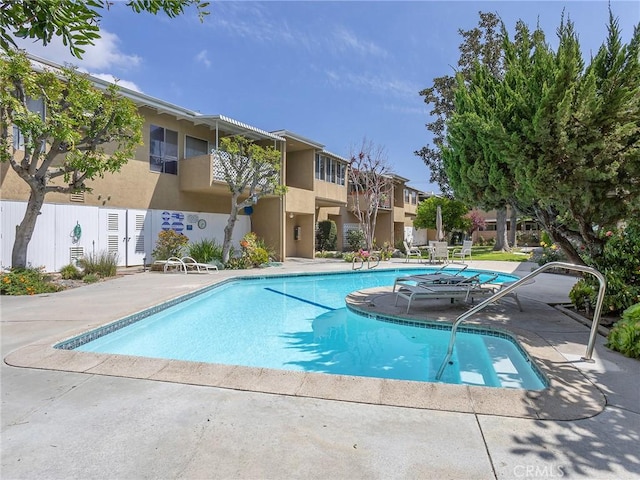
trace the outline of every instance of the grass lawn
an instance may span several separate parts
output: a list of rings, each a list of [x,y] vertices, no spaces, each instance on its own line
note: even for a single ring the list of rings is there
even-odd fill
[[[472,260],[482,260],[505,261],[509,261],[522,262],[530,260],[530,254],[526,254],[518,253],[520,249],[515,249],[511,252],[493,252],[493,246],[472,246]]]

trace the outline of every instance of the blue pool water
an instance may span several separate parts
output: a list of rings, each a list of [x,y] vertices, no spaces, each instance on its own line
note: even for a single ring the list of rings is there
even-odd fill
[[[422,381],[433,381],[447,349],[450,331],[406,322],[383,321],[354,314],[345,308],[345,296],[356,290],[377,286],[391,286],[398,274],[406,274],[408,270],[393,270],[335,274],[269,277],[256,279],[241,279],[221,285],[96,339],[77,346],[76,350],[279,369]],[[518,346],[505,335],[482,335],[462,330],[458,334],[453,357],[453,365],[447,366],[442,382],[512,388],[545,389],[544,382]],[[518,278],[502,274],[498,281],[512,281]],[[411,273],[431,273],[434,269],[415,269]],[[464,274],[470,276],[480,272],[469,271]]]

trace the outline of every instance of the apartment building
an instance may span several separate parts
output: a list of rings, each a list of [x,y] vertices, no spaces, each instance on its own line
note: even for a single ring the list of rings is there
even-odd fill
[[[266,131],[222,115],[206,115],[124,88],[120,93],[134,102],[144,120],[143,143],[136,151],[134,156],[120,171],[90,182],[91,191],[73,195],[48,193],[28,250],[28,263],[33,266],[44,266],[47,271],[56,271],[83,255],[107,251],[117,254],[120,266],[132,266],[151,262],[158,233],[163,230],[172,229],[184,234],[192,241],[214,238],[221,243],[230,208],[230,194],[221,170],[220,138],[240,134],[263,146],[272,146],[282,153],[281,183],[287,186],[287,194],[266,196],[240,215],[234,231],[235,245],[248,231],[254,231],[272,247],[280,259],[295,257],[313,258],[315,250],[315,224],[321,220],[330,219],[336,222],[340,238],[338,248],[342,249],[344,234],[358,223],[349,209],[348,160],[325,150],[322,144],[287,130]],[[0,265],[9,268],[16,226],[23,218],[29,191],[26,183],[6,164],[0,164],[0,185],[2,189]],[[376,234],[379,245],[386,240],[392,244],[410,227],[417,203],[417,192],[404,186],[407,179],[393,175],[387,203],[380,210]],[[97,78],[90,78],[98,88],[105,88],[107,83]],[[54,69],[57,65],[38,59]]]

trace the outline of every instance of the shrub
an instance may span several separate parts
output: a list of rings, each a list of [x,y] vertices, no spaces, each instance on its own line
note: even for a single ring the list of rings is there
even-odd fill
[[[615,231],[604,231],[600,233],[607,240],[602,253],[598,258],[584,258],[586,263],[602,273],[606,277],[607,287],[603,310],[610,312],[620,312],[640,301],[640,221],[636,220],[629,223],[626,228]],[[584,278],[588,284],[593,286],[594,290],[598,290],[599,284],[596,278],[590,275]]]
[[[573,305],[577,308],[582,308],[593,305],[595,302],[594,300],[597,296],[597,290],[583,279],[581,279],[574,285],[569,293],[569,297]]]
[[[218,260],[221,261],[222,257],[222,245],[217,243],[215,239],[204,239],[188,245],[188,255],[201,263],[210,263],[214,260]]]
[[[392,249],[390,243],[385,241],[382,246],[377,250],[379,250],[380,260],[388,260],[392,257],[393,251],[395,249]]]
[[[364,233],[360,230],[349,230],[346,235],[348,247],[350,251],[357,251],[365,247],[365,237]]]
[[[640,359],[640,302],[629,307],[623,312],[621,320],[614,325],[608,336],[606,346],[625,355],[632,358]]]
[[[243,256],[238,257],[231,257],[225,265],[225,269],[233,270],[249,268],[251,266],[249,262],[247,257]]]
[[[67,280],[74,280],[82,278],[82,274],[78,268],[74,264],[69,264],[64,266],[60,270],[61,278]]]
[[[269,257],[268,253],[265,249],[261,247],[257,247],[251,251],[248,255],[249,262],[252,266],[256,266],[256,267],[269,262]]]
[[[8,272],[0,273],[0,294],[9,295],[31,295],[43,293],[47,293],[60,291],[62,289],[51,282],[51,278],[40,269],[31,268],[25,269],[13,269]]]
[[[157,260],[165,260],[171,257],[182,257],[183,252],[189,241],[188,237],[173,230],[163,230],[158,234],[158,238],[156,242],[156,247],[152,253],[153,257]]]
[[[322,251],[335,250],[337,242],[337,227],[335,222],[331,220],[326,220],[318,222],[316,232],[316,249]]]
[[[555,244],[551,244],[541,241],[540,245],[542,248],[542,253],[536,256],[535,261],[541,266],[547,263],[558,261],[565,261],[566,257],[559,247]]]
[[[401,253],[406,254],[405,248],[404,246],[404,242],[402,239],[398,239],[395,243],[395,249],[400,251]]]
[[[343,258],[345,262],[351,263],[353,260],[357,255],[357,253],[351,252],[348,252],[344,253],[342,258]]]
[[[264,240],[259,238],[255,233],[251,232],[244,236],[240,243],[242,250],[241,261],[229,261],[226,267],[232,269],[256,267],[269,262],[272,257],[274,256],[271,249],[265,244]]]
[[[102,251],[103,252],[93,253],[78,260],[78,264],[82,268],[85,277],[90,274],[94,274],[103,277],[109,277],[116,276],[117,272],[118,255],[114,252]]]
[[[91,273],[89,274],[88,274],[83,277],[83,282],[89,284],[98,282],[100,279],[100,278],[97,274]]]

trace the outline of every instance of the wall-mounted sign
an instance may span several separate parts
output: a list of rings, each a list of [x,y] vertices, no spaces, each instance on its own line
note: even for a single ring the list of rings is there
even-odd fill
[[[197,223],[198,227],[201,229],[202,229],[206,228],[207,224],[206,220],[204,219],[199,219]]]

